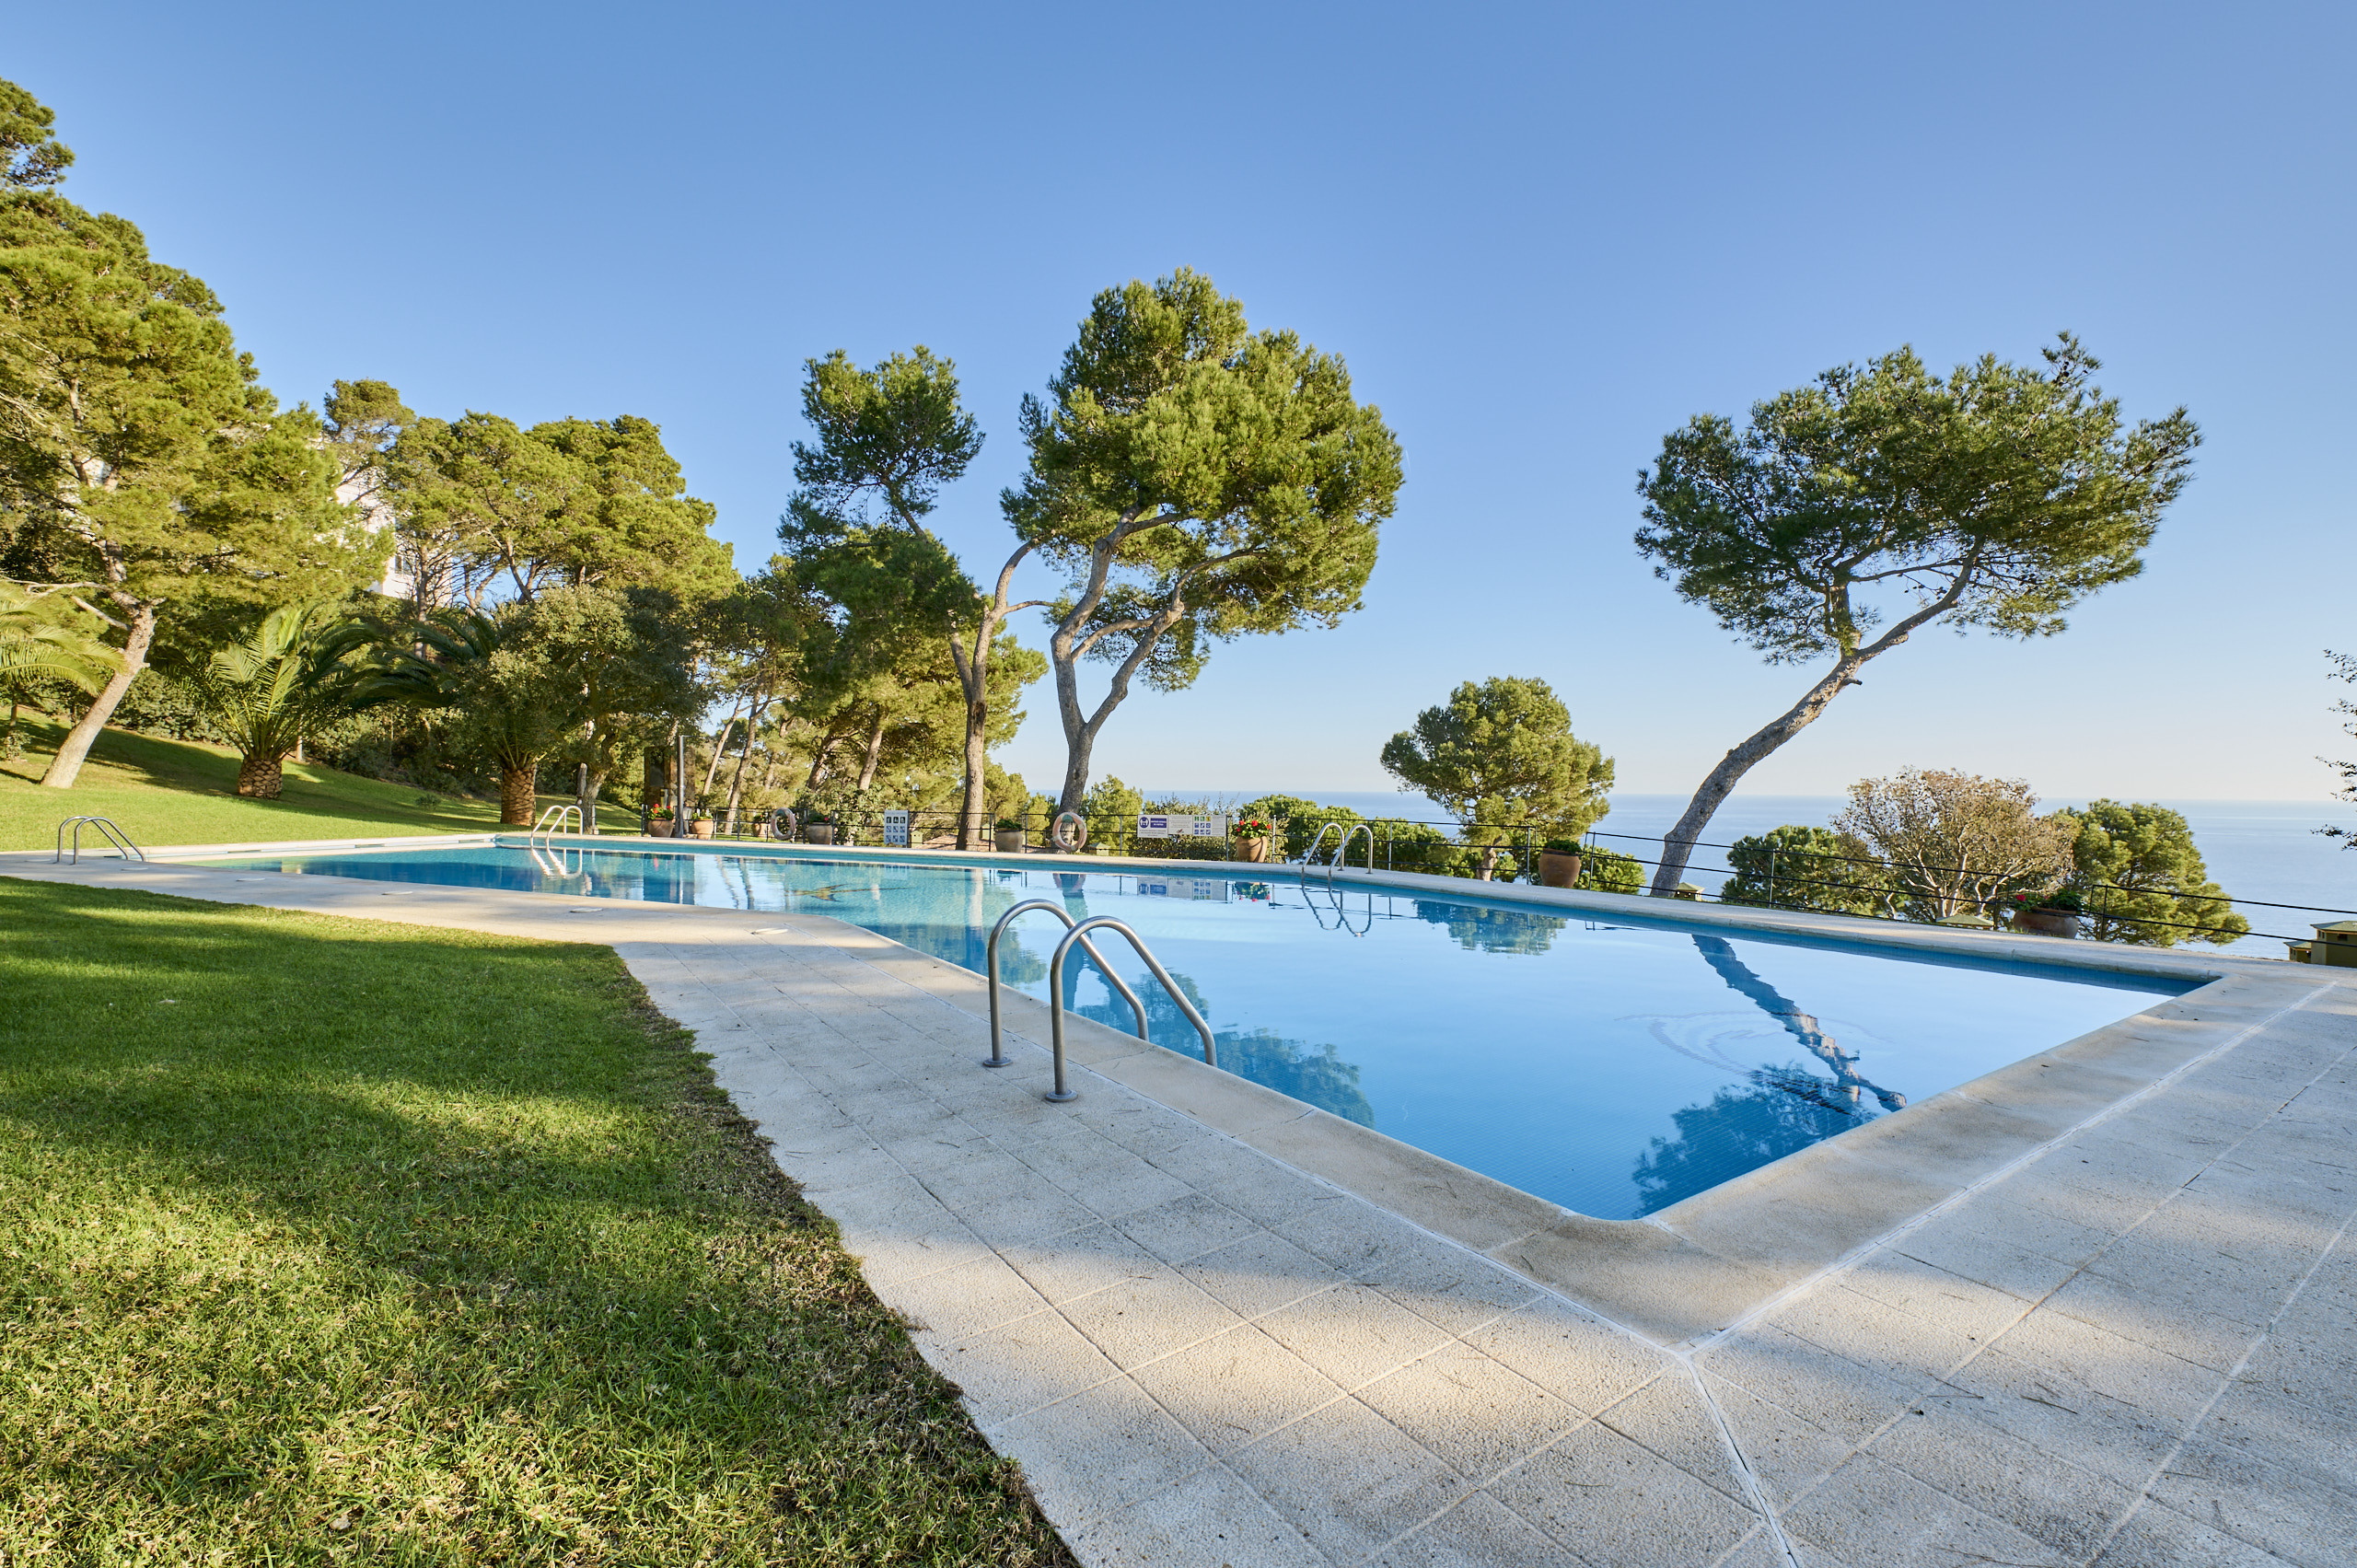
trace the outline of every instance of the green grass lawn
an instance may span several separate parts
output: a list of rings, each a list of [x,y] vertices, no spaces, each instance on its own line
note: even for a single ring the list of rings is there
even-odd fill
[[[714,1088],[687,1034],[656,1014],[611,951],[0,878],[0,1563],[1069,1563],[1010,1464],[994,1457],[839,1245]]]
[[[0,850],[50,849],[61,819],[83,814],[110,817],[141,846],[488,830],[499,824],[495,803],[455,799],[317,766],[287,763],[282,800],[252,801],[234,795],[238,758],[225,748],[106,730],[72,790],[41,789],[37,784],[65,728],[35,719],[26,726],[26,755],[0,762]]]

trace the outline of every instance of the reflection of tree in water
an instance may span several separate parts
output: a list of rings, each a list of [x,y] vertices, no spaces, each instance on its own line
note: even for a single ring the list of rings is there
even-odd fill
[[[1633,1177],[1640,1197],[1639,1214],[1651,1214],[1857,1124],[1859,1118],[1846,1109],[1793,1093],[1787,1081],[1794,1078],[1819,1083],[1798,1063],[1755,1072],[1751,1087],[1721,1086],[1707,1104],[1690,1106],[1672,1113],[1677,1139],[1653,1138],[1650,1150],[1638,1157]]]
[[[1221,1068],[1366,1127],[1375,1125],[1372,1109],[1360,1086],[1360,1067],[1341,1059],[1334,1045],[1312,1046],[1261,1028],[1248,1031],[1213,1031]],[[1200,1038],[1181,1009],[1158,984],[1141,975],[1136,985],[1146,1005],[1150,1035],[1155,1044],[1191,1055],[1200,1051]],[[1109,993],[1101,1003],[1075,1004],[1070,1000],[1074,979],[1066,976],[1068,1004],[1080,1015],[1126,1033],[1134,1032],[1134,1015],[1120,997]],[[1180,988],[1200,1012],[1210,1013],[1198,986],[1187,975],[1173,973]]]
[[[1678,1134],[1675,1140],[1655,1137],[1634,1167],[1642,1214],[1652,1213],[1870,1119],[1878,1112],[1864,1098],[1870,1095],[1884,1111],[1905,1108],[1905,1095],[1876,1085],[1856,1072],[1857,1053],[1844,1051],[1818,1023],[1747,966],[1730,944],[1718,937],[1697,935],[1692,938],[1707,961],[1726,983],[1774,1018],[1831,1072],[1831,1081],[1798,1063],[1756,1068],[1746,1074],[1749,1087],[1720,1087],[1710,1101],[1671,1113]]]
[[[1419,919],[1445,926],[1457,943],[1466,950],[1504,954],[1537,955],[1549,951],[1557,934],[1570,923],[1567,919],[1527,912],[1488,909],[1452,902],[1416,900],[1414,907]]]

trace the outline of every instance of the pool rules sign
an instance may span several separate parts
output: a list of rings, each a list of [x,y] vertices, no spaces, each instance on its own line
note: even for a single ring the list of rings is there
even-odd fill
[[[1228,832],[1229,818],[1225,815],[1199,816],[1151,813],[1142,813],[1138,819],[1137,836],[1142,839],[1191,838],[1196,839],[1225,839]]]

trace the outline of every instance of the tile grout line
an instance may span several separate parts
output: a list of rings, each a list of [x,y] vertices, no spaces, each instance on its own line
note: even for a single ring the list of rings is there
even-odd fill
[[[2221,1400],[2240,1382],[2251,1361],[2269,1342],[2277,1327],[2315,1277],[2340,1247],[2357,1220],[2357,1210],[2352,1210],[2308,1270],[2288,1294],[2203,1406],[2187,1424],[2183,1433],[2139,1489],[2135,1502],[2118,1519],[2084,1562],[2091,1565],[2101,1559],[2119,1532],[2153,1500],[2152,1489],[2197,1434]]]
[[[2350,1059],[2351,1055],[2357,1054],[2357,1051],[2345,1052],[2321,1068],[2295,1092],[2282,1102],[2257,1123],[2222,1149],[2198,1171],[2173,1189],[2154,1204],[2131,1225],[2107,1240],[2103,1245],[2078,1264],[2072,1267],[2067,1274],[2036,1300],[2027,1303],[2024,1309],[1985,1344],[1976,1346],[1971,1352],[1945,1373],[1935,1376],[1933,1380],[1933,1387],[1947,1387],[1956,1375],[1980,1359],[1982,1355],[1994,1350],[2004,1336],[2019,1327],[2063,1289],[2086,1272],[2088,1265],[2101,1258],[2114,1247],[2134,1234],[2177,1199],[2193,1181],[2220,1164],[2237,1148],[2262,1131],[2279,1116],[2285,1108],[2296,1101],[2298,1098],[2342,1063]],[[1902,1407],[1867,1434],[1862,1441],[1852,1446],[1844,1458],[1844,1463],[1850,1458],[1864,1453],[1885,1434],[1904,1421],[1909,1411],[1907,1407],[1918,1402],[1918,1399],[1910,1399]],[[2292,1300],[2295,1299],[2299,1291],[2337,1245],[2340,1236],[2346,1233],[2351,1223],[2357,1223],[2357,1214],[2353,1214],[2344,1221],[2340,1232],[2336,1232],[2335,1241],[2328,1245],[2319,1255],[2318,1260],[2303,1278],[2301,1284],[2294,1286],[2293,1292],[2286,1298],[2283,1307],[2270,1320],[2270,1324],[2280,1319],[2282,1310],[2287,1310]],[[2131,1504],[2114,1526],[2111,1533],[2115,1535],[2131,1518],[2141,1506],[2142,1499],[2140,1494],[2139,1503]],[[2231,1387],[2235,1373],[2230,1371],[2204,1408],[2205,1411]],[[1827,1477],[1820,1477],[1796,1495],[1794,1501],[1797,1503],[1815,1492],[1832,1472],[1829,1471]],[[1825,1346],[1817,1346],[1820,1350],[1844,1360],[1850,1359],[1840,1352]],[[2060,1456],[2050,1456],[2056,1461],[2075,1469],[2079,1467],[2073,1461]],[[2186,1358],[2173,1356],[2173,1353],[2159,1351],[2157,1347],[2145,1347],[2154,1350],[2158,1354],[2170,1355],[2172,1359],[2182,1360]],[[2293,1007],[2305,1005],[2306,1001],[2314,999],[2313,993],[2310,997],[2305,998]],[[1968,1507],[1974,1506],[1961,1499],[1955,1500]],[[1817,1342],[1807,1340],[1806,1335],[1799,1335],[1803,1340],[1812,1344]],[[1906,1308],[1892,1307],[1893,1310],[1904,1313]],[[1938,1269],[1939,1265],[1927,1263],[1925,1266]],[[2200,1366],[2200,1364],[2188,1362],[2189,1365]],[[2257,1342],[2249,1353],[2255,1353]],[[1904,1471],[1904,1467],[1899,1467],[1903,1473],[1912,1473]],[[2038,1448],[2040,1453],[2046,1452],[2043,1448]],[[2238,1362],[2236,1371],[2243,1365]],[[1954,1271],[1940,1270],[1945,1273]],[[2212,1369],[2201,1367],[2205,1372]],[[2188,1068],[2196,1064],[2189,1063]],[[1935,1486],[1933,1490],[1944,1490]],[[2262,1332],[2261,1341],[2266,1337]],[[2034,1443],[2031,1447],[2038,1447]],[[1923,1484],[1933,1484],[1927,1481]]]

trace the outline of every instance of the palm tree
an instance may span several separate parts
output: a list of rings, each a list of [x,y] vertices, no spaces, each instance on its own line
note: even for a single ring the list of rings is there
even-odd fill
[[[49,596],[14,581],[0,579],[0,692],[6,692],[9,706],[6,726],[0,732],[0,756],[14,756],[19,751],[18,730],[21,705],[38,699],[40,686],[48,681],[63,681],[85,692],[95,692],[120,668],[120,653],[71,623],[56,619],[43,601]]]
[[[278,799],[283,792],[283,761],[308,737],[350,714],[392,698],[380,687],[381,669],[359,656],[381,644],[382,631],[333,604],[316,603],[284,607],[271,612],[250,636],[213,654],[193,682],[219,733],[242,751],[236,793],[254,799]]]

